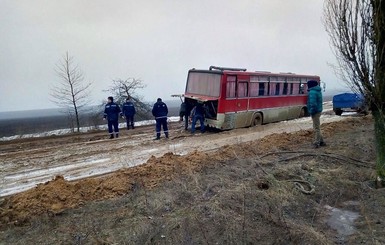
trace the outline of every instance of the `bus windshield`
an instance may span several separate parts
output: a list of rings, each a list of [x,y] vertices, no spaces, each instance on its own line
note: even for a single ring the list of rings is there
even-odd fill
[[[188,94],[192,94],[208,96],[213,97],[219,97],[220,93],[220,88],[221,74],[209,73],[190,72],[188,76],[188,79],[186,89],[186,93]]]

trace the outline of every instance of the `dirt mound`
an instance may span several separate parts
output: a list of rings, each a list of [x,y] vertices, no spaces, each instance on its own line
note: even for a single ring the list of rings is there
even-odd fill
[[[274,134],[259,140],[223,147],[217,151],[208,153],[200,152],[196,151],[184,156],[175,155],[172,153],[168,153],[158,158],[152,156],[145,164],[127,169],[123,169],[108,175],[96,178],[89,178],[73,182],[67,181],[61,176],[57,176],[54,180],[41,184],[30,190],[5,198],[0,205],[0,218],[1,224],[23,224],[33,216],[45,213],[52,214],[57,214],[66,209],[80,206],[89,201],[108,199],[126,194],[138,187],[153,188],[165,181],[173,179],[175,176],[198,171],[203,167],[213,163],[265,154],[266,152],[278,150],[288,150],[299,144],[309,144],[312,139],[312,131],[308,130],[303,130],[295,133],[290,133]],[[337,132],[343,131],[362,124],[371,119],[366,117],[362,119],[358,118],[349,119],[339,122],[335,122],[322,125],[323,134],[327,137]]]
[[[145,164],[135,167],[121,170],[103,177],[97,178],[90,178],[72,182],[65,180],[62,176],[58,176],[53,180],[39,185],[32,189],[22,193],[6,198],[0,206],[0,218],[3,224],[8,223],[21,224],[28,220],[31,216],[47,213],[57,214],[68,208],[76,207],[92,200],[99,200],[111,198],[125,194],[129,192],[136,187],[141,186],[148,188],[152,188],[156,186],[164,180],[169,180],[175,175],[196,170],[200,166],[202,166],[202,161],[207,161],[207,155],[203,153],[195,152],[186,156],[179,156],[172,153],[168,153],[161,157],[157,158],[153,156]]]

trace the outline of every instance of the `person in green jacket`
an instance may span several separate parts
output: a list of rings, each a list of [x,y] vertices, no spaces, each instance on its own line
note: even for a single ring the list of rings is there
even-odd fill
[[[323,104],[322,106],[323,101],[322,97],[321,88],[318,82],[313,80],[311,80],[307,82],[308,90],[308,97],[307,106],[308,112],[312,118],[313,124],[314,136],[314,140],[313,144],[315,148],[317,148],[321,146],[326,146],[326,145],[323,139],[320,128],[320,119],[321,113],[323,109]]]

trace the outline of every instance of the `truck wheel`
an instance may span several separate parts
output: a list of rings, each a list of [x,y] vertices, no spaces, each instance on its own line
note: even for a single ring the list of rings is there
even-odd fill
[[[336,115],[341,116],[343,111],[339,108],[335,108],[337,109],[334,109]]]
[[[263,122],[263,118],[261,113],[256,113],[254,116],[254,120],[252,122],[252,126],[255,126],[262,125]]]

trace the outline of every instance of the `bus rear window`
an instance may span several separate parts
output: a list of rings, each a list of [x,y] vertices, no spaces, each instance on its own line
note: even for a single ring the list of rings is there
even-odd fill
[[[190,72],[188,76],[187,86],[186,89],[186,93],[188,93],[207,96],[219,97],[220,93],[220,85],[221,75],[219,74],[206,73]]]

